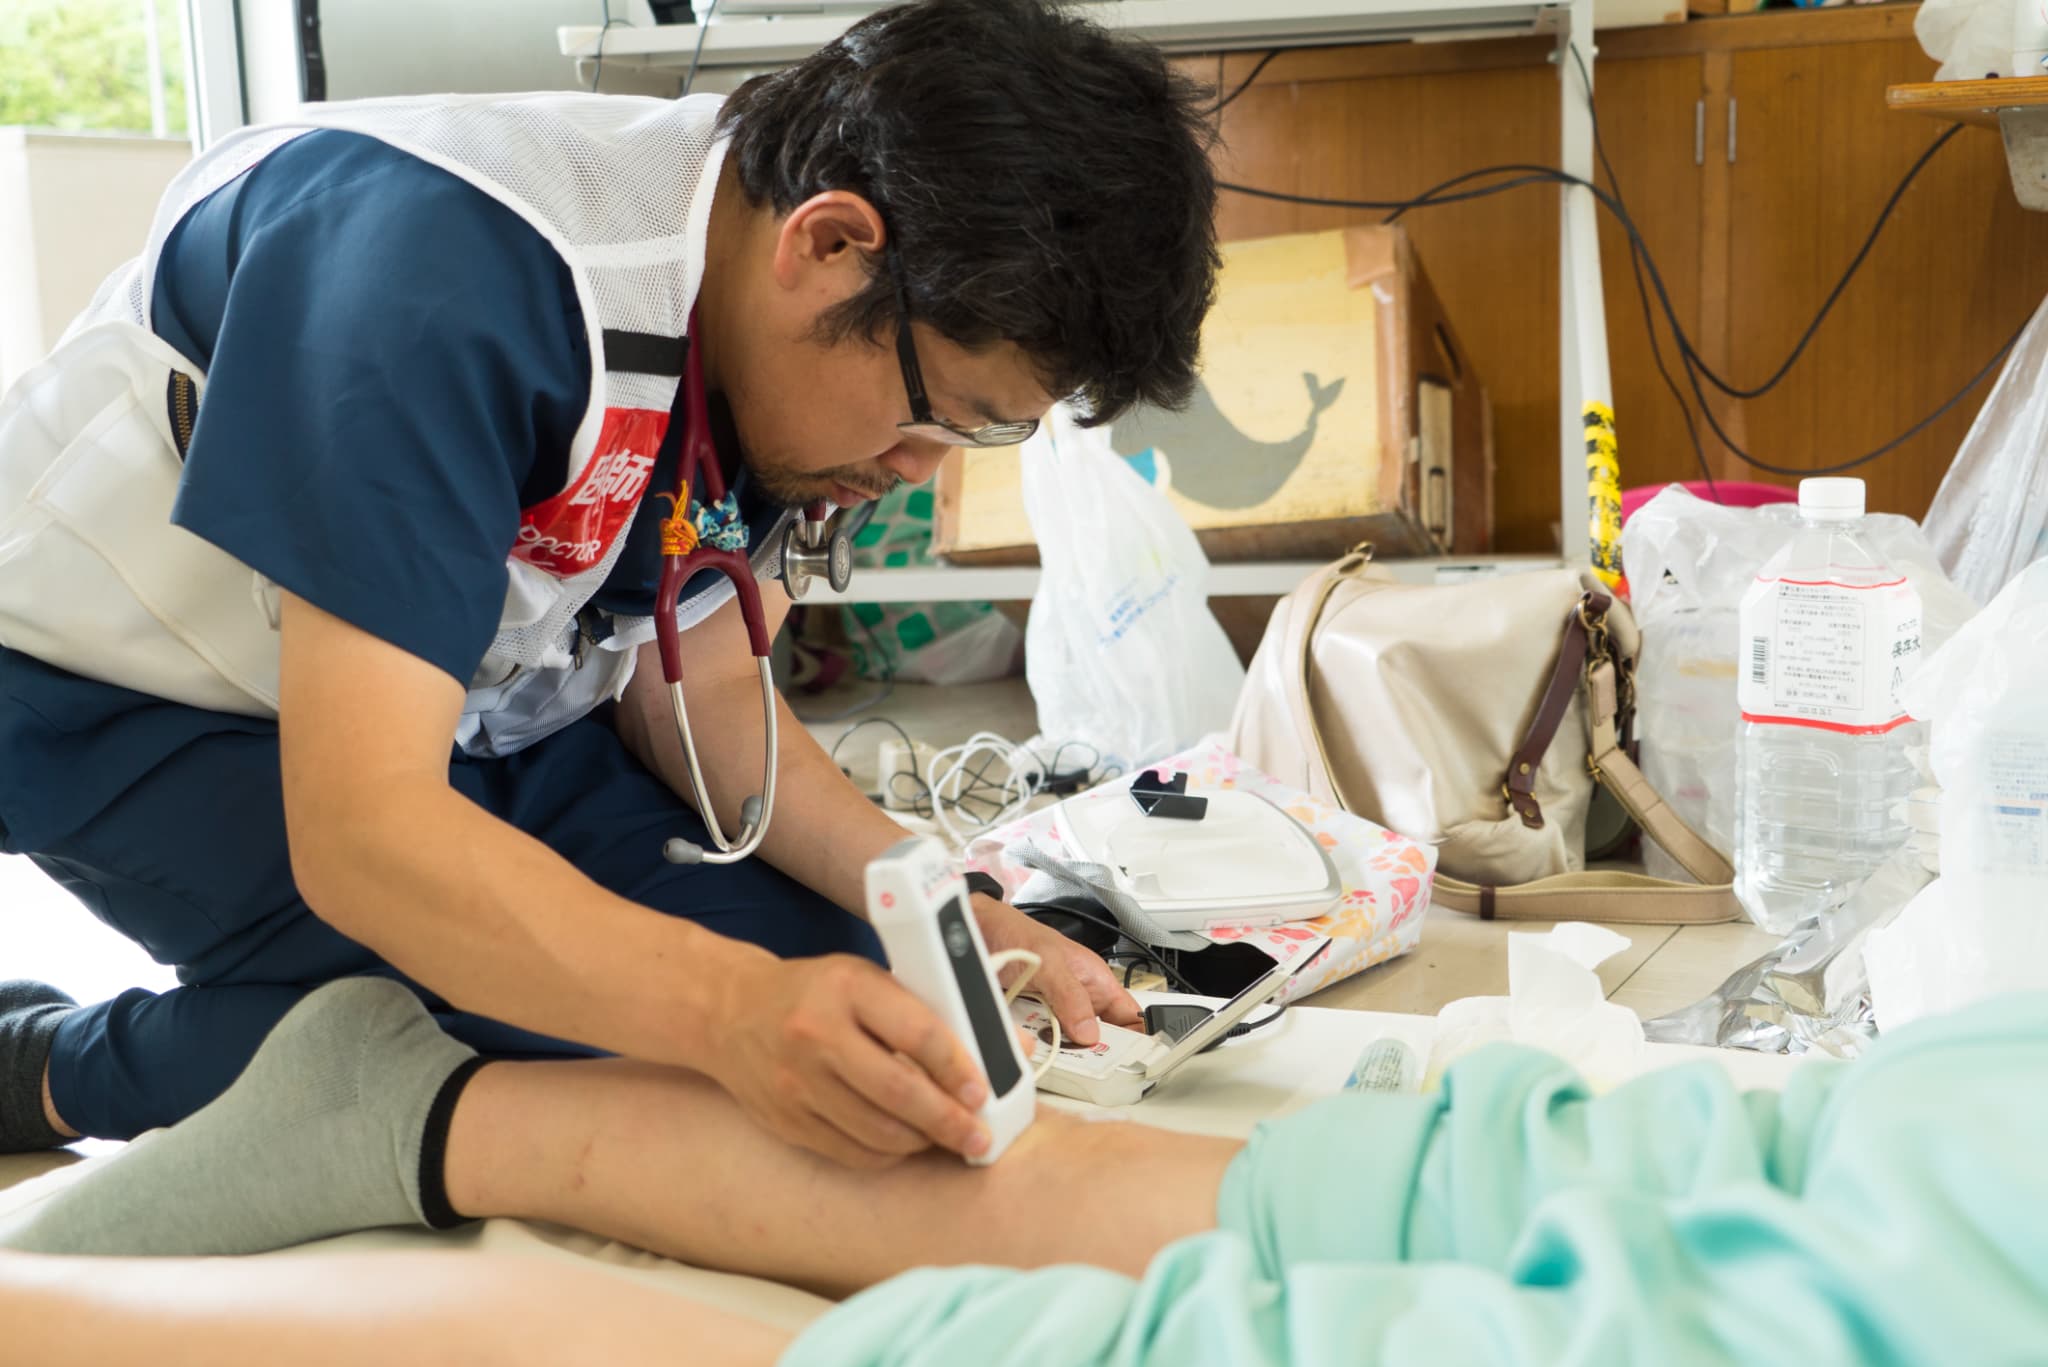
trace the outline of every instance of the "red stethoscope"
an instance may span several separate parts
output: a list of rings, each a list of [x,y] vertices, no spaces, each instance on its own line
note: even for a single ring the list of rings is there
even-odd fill
[[[683,426],[676,491],[659,495],[671,503],[670,515],[659,524],[662,564],[655,615],[658,648],[697,810],[715,849],[677,837],[665,842],[663,855],[673,863],[733,864],[755,853],[767,833],[774,806],[779,749],[777,700],[770,660],[770,641],[759,587],[748,553],[749,530],[727,485],[711,433],[699,350],[692,344],[686,350],[677,403]],[[696,748],[683,687],[677,608],[684,585],[705,568],[720,571],[733,585],[758,671],[765,722],[764,772],[759,793],[743,801],[737,835],[729,839],[714,808]],[[821,502],[808,508],[784,534],[779,575],[792,600],[802,597],[814,579],[824,579],[837,592],[844,592],[851,574],[851,538]]]

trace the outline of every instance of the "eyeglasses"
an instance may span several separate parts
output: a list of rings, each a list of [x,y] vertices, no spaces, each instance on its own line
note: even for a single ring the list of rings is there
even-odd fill
[[[999,447],[1020,444],[1032,436],[1039,426],[1036,419],[1014,422],[993,422],[974,428],[962,428],[935,416],[930,406],[914,344],[905,282],[893,238],[885,245],[885,256],[893,279],[898,305],[897,347],[899,362],[913,421],[898,423],[899,430],[908,435],[952,446],[973,447]]]

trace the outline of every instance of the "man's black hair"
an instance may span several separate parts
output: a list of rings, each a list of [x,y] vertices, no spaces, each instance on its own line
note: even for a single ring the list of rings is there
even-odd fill
[[[925,0],[872,14],[802,63],[744,83],[728,100],[719,121],[749,199],[784,215],[817,193],[842,188],[865,196],[882,213],[906,277],[911,315],[965,348],[1012,341],[1026,353],[1051,393],[1073,397],[1090,423],[1106,422],[1136,402],[1178,408],[1194,390],[1201,324],[1213,298],[1217,266],[1206,88],[1180,75],[1154,46],[1122,38],[1042,0]],[[898,314],[893,283],[880,258],[870,258],[868,287],[821,318],[822,336],[887,338]]]

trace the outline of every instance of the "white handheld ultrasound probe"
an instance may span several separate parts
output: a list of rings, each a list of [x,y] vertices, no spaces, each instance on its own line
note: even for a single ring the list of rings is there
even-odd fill
[[[978,1166],[994,1162],[1032,1121],[1035,1109],[1035,1084],[975,920],[963,876],[941,845],[928,838],[911,838],[892,847],[866,867],[866,890],[870,921],[878,933],[896,977],[938,1015],[979,1064],[990,1092],[979,1113],[992,1134],[988,1151],[967,1161]]]

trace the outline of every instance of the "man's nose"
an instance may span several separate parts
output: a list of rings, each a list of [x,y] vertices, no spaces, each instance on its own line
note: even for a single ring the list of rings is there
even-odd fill
[[[952,448],[942,443],[914,438],[906,438],[881,457],[879,463],[902,481],[914,485],[924,484],[934,477],[945,457]]]

